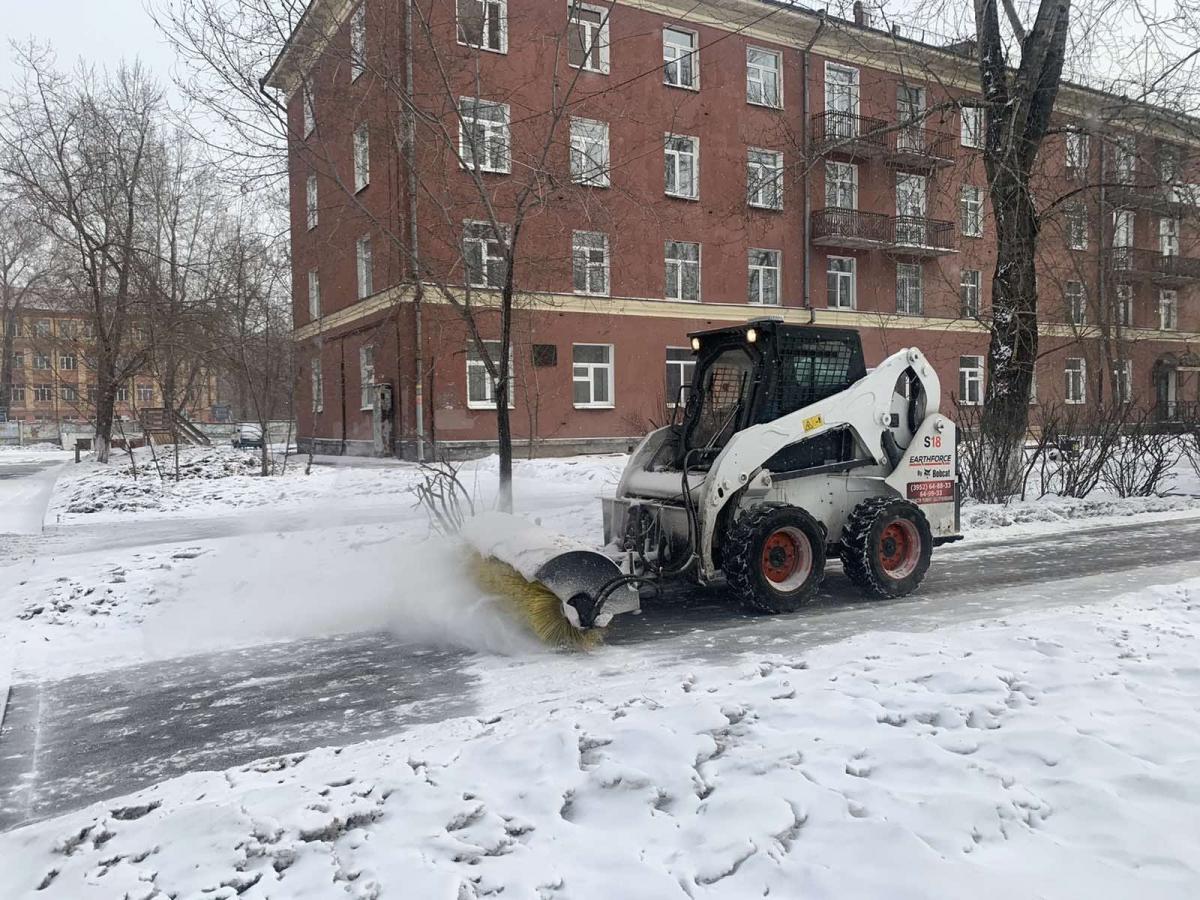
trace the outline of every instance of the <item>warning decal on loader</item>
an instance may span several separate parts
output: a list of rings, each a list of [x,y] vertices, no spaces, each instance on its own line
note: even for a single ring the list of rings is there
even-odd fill
[[[912,482],[907,485],[907,498],[919,504],[929,504],[953,501],[955,482],[950,480],[948,481],[934,481]]]
[[[806,432],[813,430],[824,425],[823,416],[819,415],[814,415],[803,420],[803,430]]]

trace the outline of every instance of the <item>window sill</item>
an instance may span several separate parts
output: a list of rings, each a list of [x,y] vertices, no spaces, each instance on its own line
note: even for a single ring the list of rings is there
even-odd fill
[[[751,202],[747,201],[747,206],[754,209],[771,212],[782,212],[783,209],[782,205],[778,206],[773,206]]]
[[[663,299],[670,302],[693,304],[699,304],[702,300],[699,298],[692,299],[668,297],[664,297]]]
[[[607,76],[611,71],[607,68],[602,68],[598,69],[586,66],[576,65],[568,63],[569,68],[583,73],[587,73]]]
[[[578,186],[588,188],[598,188],[605,189],[610,188],[611,184],[609,181],[600,182],[598,181],[587,181],[572,179],[572,183]]]
[[[369,181],[361,186],[355,188],[355,195],[360,194],[364,191],[370,186]]]
[[[752,100],[747,97],[747,104],[753,106],[769,110],[778,111],[784,111],[783,103],[775,104]]]
[[[465,47],[499,55],[507,55],[507,45],[505,41],[500,49],[496,49],[459,40],[456,40],[457,45]]]
[[[669,192],[671,191],[664,191],[664,195],[670,198],[675,199],[683,200],[691,202],[698,202],[698,195],[685,195]]]
[[[685,90],[698,93],[701,87],[697,84],[693,85],[676,84],[664,80],[663,85],[667,87]]]
[[[573,291],[573,295],[578,296],[602,298],[606,299],[611,297],[611,293],[607,292],[602,293],[598,292],[580,291]]]
[[[482,411],[494,411],[498,408],[495,403],[485,403],[468,401],[467,408],[471,410]],[[515,408],[515,404],[510,402],[507,408],[511,410]]]
[[[579,404],[573,404],[573,408],[583,410],[591,409],[592,410],[608,410],[615,409],[615,404],[610,403],[606,404]]]

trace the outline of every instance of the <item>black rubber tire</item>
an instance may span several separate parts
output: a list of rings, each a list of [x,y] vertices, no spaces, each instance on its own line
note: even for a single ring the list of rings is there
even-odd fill
[[[728,532],[723,553],[724,571],[730,588],[744,606],[754,611],[772,614],[794,612],[813,597],[823,577],[826,558],[826,538],[824,528],[809,514],[801,508],[790,506],[761,506],[744,513]],[[786,590],[781,590],[767,576],[762,565],[767,540],[782,530],[787,530],[791,536],[799,536],[808,541],[809,570],[801,582]]]
[[[883,599],[905,596],[919,587],[929,567],[933,543],[931,530],[923,511],[915,504],[900,498],[874,497],[857,504],[843,529],[840,554],[846,576],[870,598]],[[919,542],[913,568],[899,578],[884,566],[884,533],[893,522],[914,533]]]

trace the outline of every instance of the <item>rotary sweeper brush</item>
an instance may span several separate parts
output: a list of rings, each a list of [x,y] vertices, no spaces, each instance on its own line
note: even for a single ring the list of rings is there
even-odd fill
[[[632,453],[613,496],[602,498],[605,546],[598,551],[504,513],[488,512],[467,521],[462,534],[487,563],[497,562],[538,635],[552,642],[566,642],[607,625],[616,614],[638,610],[641,593],[682,578],[704,586],[725,581],[733,595],[750,609],[768,613],[792,612],[815,595],[829,555],[839,556],[846,574],[869,598],[893,598],[913,592],[925,577],[933,546],[960,539],[955,425],[939,413],[940,383],[932,366],[918,349],[899,350],[868,373],[857,331],[787,324],[771,319],[690,335],[696,363],[680,422],[651,432]]]

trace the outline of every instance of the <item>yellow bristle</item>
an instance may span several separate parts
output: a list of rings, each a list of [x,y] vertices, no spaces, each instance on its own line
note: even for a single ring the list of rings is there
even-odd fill
[[[560,599],[542,585],[528,581],[517,571],[501,561],[472,554],[468,563],[469,574],[481,589],[503,601],[532,631],[542,642],[555,647],[583,650],[592,648],[600,642],[602,634],[600,629],[579,630],[573,626],[563,613]]]

